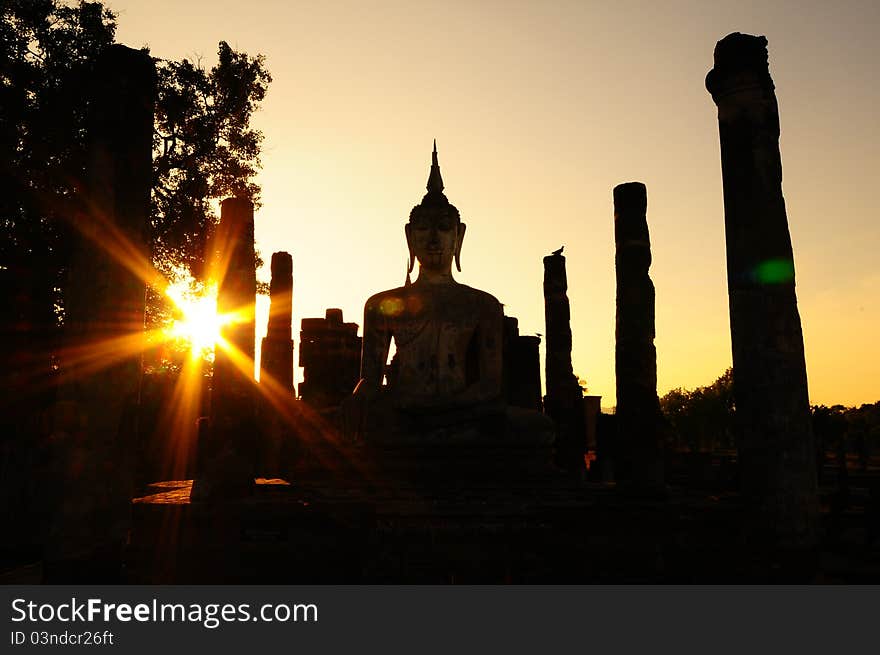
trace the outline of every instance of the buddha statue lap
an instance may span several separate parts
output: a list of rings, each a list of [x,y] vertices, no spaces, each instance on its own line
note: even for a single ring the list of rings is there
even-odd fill
[[[445,198],[435,144],[426,195],[413,210],[405,230],[409,253],[409,269],[405,286],[372,295],[365,304],[360,383],[343,407],[345,431],[350,439],[381,445],[551,446],[554,437],[552,421],[540,413],[506,406],[502,397],[502,354],[503,308],[495,296],[454,281],[451,270],[453,260],[460,273],[460,256],[466,228],[456,208]],[[391,340],[395,341],[396,353],[387,386],[383,386]],[[408,282],[416,260],[420,264],[416,282]]]

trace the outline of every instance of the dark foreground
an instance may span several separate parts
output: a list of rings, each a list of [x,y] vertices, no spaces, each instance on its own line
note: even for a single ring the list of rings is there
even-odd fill
[[[208,504],[190,501],[191,481],[165,481],[148,485],[132,503],[132,526],[127,545],[78,561],[43,563],[7,562],[0,583],[75,582],[115,582],[144,584],[465,583],[880,583],[880,531],[877,526],[877,468],[849,474],[846,496],[841,495],[836,470],[826,467],[822,489],[822,538],[819,550],[790,552],[760,545],[743,535],[747,515],[737,494],[723,481],[725,461],[717,459],[703,462],[706,481],[698,483],[700,463],[685,471],[687,486],[672,483],[663,495],[633,495],[610,484],[580,482],[536,471],[521,471],[511,478],[490,482],[465,471],[433,476],[430,470],[392,482],[363,471],[312,473],[292,482],[259,479],[250,498]]]

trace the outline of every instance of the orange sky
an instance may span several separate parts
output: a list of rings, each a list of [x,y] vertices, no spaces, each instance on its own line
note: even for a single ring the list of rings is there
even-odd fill
[[[877,119],[880,3],[745,2],[714,6],[704,2],[342,2],[304,3],[228,0],[116,0],[108,3],[120,13],[118,40],[165,58],[198,57],[211,66],[219,39],[252,54],[264,53],[274,80],[255,124],[264,131],[263,205],[256,218],[256,242],[267,262],[275,249],[291,251],[294,261],[294,334],[297,354],[299,321],[338,306],[358,324],[367,296],[402,283],[407,259],[403,225],[424,192],[432,139],[436,137],[447,194],[468,225],[459,281],[492,292],[520,322],[522,333],[543,333],[542,257],[564,244],[567,258],[576,372],[607,407],[614,404],[614,261],[612,187],[633,179],[646,183],[656,288],[659,391],[710,384],[731,362],[726,286],[720,160],[715,107],[703,84],[716,41],[732,31],[766,35],[780,107],[784,188],[793,243],[812,403],[858,404],[880,400],[878,326],[880,224],[872,195],[880,177]],[[258,338],[264,335],[267,299],[261,299]]]

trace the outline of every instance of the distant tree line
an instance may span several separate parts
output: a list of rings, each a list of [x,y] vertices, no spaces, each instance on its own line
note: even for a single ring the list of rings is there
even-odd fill
[[[845,407],[841,405],[834,405],[830,407],[823,405],[814,406],[812,410],[814,433],[818,447],[825,453],[834,453],[835,457],[847,454],[854,455],[863,466],[867,466],[871,455],[880,454],[880,402],[872,404],[864,404],[858,407]]]
[[[667,446],[675,450],[698,452],[735,448],[734,415],[734,407],[732,381],[732,369],[728,368],[717,380],[710,385],[690,390],[681,388],[673,389],[660,399],[661,409],[667,422]]]
[[[667,445],[675,450],[697,452],[736,449],[735,426],[735,406],[733,392],[733,370],[728,369],[710,385],[690,390],[679,388],[669,392],[661,398],[660,403],[667,425]],[[811,408],[814,434],[817,449],[825,453],[847,452],[865,461],[874,453],[880,453],[880,402],[853,407],[816,405]]]

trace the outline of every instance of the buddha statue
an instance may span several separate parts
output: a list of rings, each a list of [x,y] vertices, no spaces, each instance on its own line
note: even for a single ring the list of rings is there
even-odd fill
[[[446,198],[439,166],[435,141],[426,195],[412,210],[405,231],[410,256],[406,285],[373,295],[365,302],[361,378],[354,392],[343,406],[344,430],[350,439],[382,444],[445,444],[456,443],[502,445],[524,441],[548,445],[553,441],[552,424],[540,414],[506,407],[502,398],[503,309],[499,301],[490,294],[457,282],[452,276],[452,263],[461,272],[461,254],[466,228],[457,209]],[[383,387],[391,339],[397,351]],[[417,280],[409,282],[416,260],[419,264]],[[523,422],[524,414],[534,415]]]

